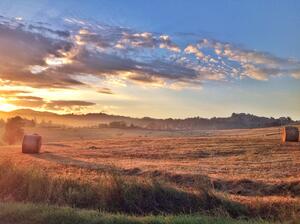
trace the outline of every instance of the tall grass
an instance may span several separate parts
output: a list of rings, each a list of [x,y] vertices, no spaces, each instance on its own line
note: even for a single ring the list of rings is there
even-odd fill
[[[191,215],[151,216],[153,215],[141,217],[118,214],[112,214],[87,210],[81,210],[64,207],[58,207],[32,204],[10,203],[0,203],[0,223],[3,224],[55,224],[200,224],[198,223],[207,224],[213,223],[218,224],[266,224],[270,222],[259,220],[237,220],[227,217],[213,217],[202,215]]]
[[[296,208],[292,210],[289,206],[282,208],[277,206],[269,207],[262,205],[258,208],[250,208],[235,202],[230,201],[228,198],[217,196],[208,189],[199,184],[199,189],[195,192],[184,191],[168,184],[151,179],[132,177],[120,176],[108,174],[103,174],[97,182],[94,181],[73,179],[69,177],[60,176],[54,177],[47,173],[38,169],[32,168],[23,169],[9,161],[0,162],[0,201],[13,201],[50,204],[62,206],[69,206],[75,208],[84,208],[97,210],[103,212],[119,212],[128,214],[139,215],[154,214],[152,215],[171,214],[193,214],[201,212],[207,214],[222,214],[223,216],[240,217],[261,217],[271,219],[285,219],[299,217]]]
[[[102,211],[117,212],[123,212],[133,214],[145,214],[150,213],[154,214],[171,213],[192,213],[210,209],[213,206],[214,200],[208,193],[204,192],[192,193],[186,192],[156,181],[135,178],[129,180],[123,177],[119,176],[104,174],[98,182],[80,181],[64,177],[52,177],[46,173],[29,168],[25,170],[20,168],[8,161],[6,161],[0,164],[0,199],[7,200],[64,205],[80,208],[90,208]]]

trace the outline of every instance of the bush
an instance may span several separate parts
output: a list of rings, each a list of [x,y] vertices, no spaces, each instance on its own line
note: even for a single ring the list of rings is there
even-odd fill
[[[14,144],[22,139],[24,132],[23,128],[24,126],[24,121],[21,117],[18,116],[8,119],[5,125],[5,129],[4,133],[3,140],[10,145]]]

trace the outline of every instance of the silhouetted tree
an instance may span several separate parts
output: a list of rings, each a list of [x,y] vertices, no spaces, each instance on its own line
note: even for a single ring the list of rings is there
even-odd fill
[[[8,119],[5,125],[5,130],[3,138],[5,142],[6,142],[10,145],[16,143],[16,142],[21,140],[24,134],[24,129],[23,131],[24,124],[24,120],[19,116],[18,116]]]

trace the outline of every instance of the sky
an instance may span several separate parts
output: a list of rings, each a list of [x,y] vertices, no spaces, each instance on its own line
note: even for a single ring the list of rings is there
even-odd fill
[[[240,1],[156,0],[149,1],[135,0],[90,0],[86,1],[30,0],[0,0],[0,110],[7,111],[24,108],[61,113],[81,113],[100,112],[137,117],[147,116],[160,118],[211,117],[222,117],[229,116],[234,112],[242,112],[274,117],[289,116],[295,119],[300,119],[300,2],[269,0]]]

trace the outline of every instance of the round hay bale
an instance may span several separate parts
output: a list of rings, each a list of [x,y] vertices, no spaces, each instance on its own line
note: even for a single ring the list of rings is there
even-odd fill
[[[42,137],[40,135],[34,134],[32,135],[24,135],[23,139],[22,148],[22,153],[27,153],[32,154],[39,153],[41,148],[42,142]]]
[[[284,127],[282,131],[282,142],[298,142],[299,140],[299,131],[297,127],[289,126],[285,127]]]

